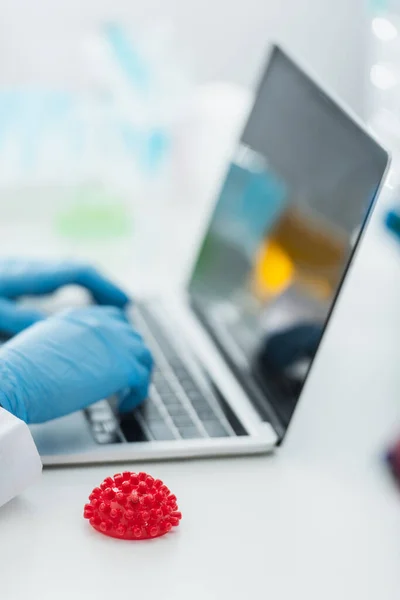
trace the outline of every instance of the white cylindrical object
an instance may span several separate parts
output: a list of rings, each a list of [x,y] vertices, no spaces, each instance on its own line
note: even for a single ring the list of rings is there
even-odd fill
[[[24,422],[12,415],[7,411],[0,407],[0,507],[13,498],[23,492],[26,488],[37,480],[42,470],[42,463],[28,426]]]

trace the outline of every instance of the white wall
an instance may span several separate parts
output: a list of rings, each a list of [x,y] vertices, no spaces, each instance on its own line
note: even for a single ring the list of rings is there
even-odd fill
[[[358,111],[362,110],[365,46],[364,0],[2,0],[0,23],[0,81],[6,80],[16,82],[35,78],[54,81],[73,80],[79,64],[77,40],[84,29],[105,18],[122,18],[130,24],[140,25],[158,16],[170,17],[175,25],[182,47],[190,50],[198,79],[205,80],[222,78],[248,85],[254,84],[269,40],[276,39],[284,42],[288,49],[307,61],[315,71]]]

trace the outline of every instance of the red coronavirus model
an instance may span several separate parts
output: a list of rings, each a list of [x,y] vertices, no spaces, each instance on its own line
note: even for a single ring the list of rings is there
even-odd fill
[[[162,481],[142,472],[138,473],[126,472],[105,479],[89,496],[89,503],[84,506],[84,518],[88,519],[93,528],[106,535],[116,538],[128,540],[141,540],[159,537],[169,532],[173,527],[178,526],[182,516],[178,509],[176,496],[172,494],[166,485]]]

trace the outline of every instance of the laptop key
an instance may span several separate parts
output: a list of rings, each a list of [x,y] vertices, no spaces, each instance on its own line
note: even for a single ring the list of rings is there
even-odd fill
[[[214,438],[223,437],[228,437],[229,435],[221,424],[217,421],[202,421],[202,423],[206,431],[209,436]]]
[[[150,414],[150,415],[145,412],[140,412],[140,414],[143,420],[147,423],[155,423],[164,422],[164,417],[159,414]]]
[[[176,375],[178,379],[182,380],[186,379],[191,380],[192,378],[190,374],[186,368],[182,366],[182,362],[179,360],[180,361],[176,361],[172,362],[171,367],[173,368]]]
[[[196,383],[191,376],[186,370],[185,373],[180,375],[179,376],[179,372],[177,373],[176,374],[181,386],[186,390],[195,390],[197,389],[197,385]]]
[[[187,395],[189,396],[192,395],[199,395],[199,393],[197,389],[192,382],[184,383],[186,382],[181,382],[182,387]]]
[[[118,443],[121,441],[120,440],[116,434],[109,433],[105,432],[93,432],[93,435],[95,442],[101,445]]]
[[[192,404],[192,405],[200,419],[207,420],[211,421],[217,419],[214,411],[209,404],[204,398],[204,397],[197,393],[189,393],[188,396]]]
[[[103,422],[108,420],[110,415],[109,411],[108,413],[101,411],[92,411],[94,412],[87,413],[89,419],[91,423],[95,424],[96,423],[103,423]]]
[[[117,427],[113,421],[106,421],[103,423],[95,422],[91,426],[92,433],[95,440],[98,444],[108,444],[121,442],[120,441],[117,431]]]
[[[171,417],[179,416],[185,414],[187,414],[186,411],[181,404],[167,404],[166,406],[167,410]]]
[[[184,412],[179,415],[176,415],[172,417],[175,425],[179,430],[181,427],[194,426],[193,420],[191,418],[187,413]]]
[[[92,422],[101,422],[108,419],[114,419],[114,414],[108,402],[103,400],[89,406],[85,409],[85,413],[88,419]]]
[[[203,437],[201,433],[199,431],[196,426],[192,425],[188,426],[179,428],[179,432],[180,436],[184,439],[196,439],[201,438]]]
[[[157,390],[163,402],[166,407],[177,405],[182,406],[176,394],[172,393],[173,394],[163,394],[158,390]]]
[[[210,406],[206,399],[201,395],[197,392],[188,392],[188,397],[191,401],[193,406],[199,409],[204,408],[210,408]]]
[[[140,424],[133,413],[129,413],[121,416],[120,421],[120,427],[125,437],[128,442],[136,442],[147,441],[148,439]]]
[[[118,424],[116,420],[108,420],[103,422],[103,428],[104,432],[112,434],[117,432],[118,428]]]
[[[197,408],[195,405],[195,409],[197,414],[201,421],[214,421],[216,420],[216,416],[213,410],[209,407],[205,407]]]
[[[200,414],[200,413],[204,415],[208,414],[212,417],[208,420],[212,420],[215,418],[215,414],[213,410],[207,402],[192,401],[192,405],[198,414]]]
[[[173,433],[164,421],[155,423],[151,422],[146,424],[154,440],[161,441],[167,441],[176,439]]]
[[[161,420],[162,418],[160,412],[158,408],[151,400],[147,400],[139,409],[140,414],[144,417],[142,418],[148,419]]]
[[[194,388],[192,388],[187,390],[187,394],[189,398],[193,401],[196,401],[205,403],[206,401],[203,394],[201,392]]]
[[[152,381],[153,385],[158,389],[163,390],[167,393],[168,392],[172,393],[173,389],[172,389],[168,379],[162,374],[159,375],[155,377],[153,375]]]

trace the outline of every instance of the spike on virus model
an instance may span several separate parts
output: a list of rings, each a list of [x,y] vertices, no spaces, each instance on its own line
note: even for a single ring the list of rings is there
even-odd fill
[[[108,477],[89,495],[89,501],[84,508],[84,518],[88,519],[92,527],[101,533],[111,537],[129,540],[141,540],[155,538],[170,532],[172,528],[178,526],[182,516],[178,509],[176,496],[172,494],[166,485],[160,480],[143,473],[124,472],[113,477]]]

